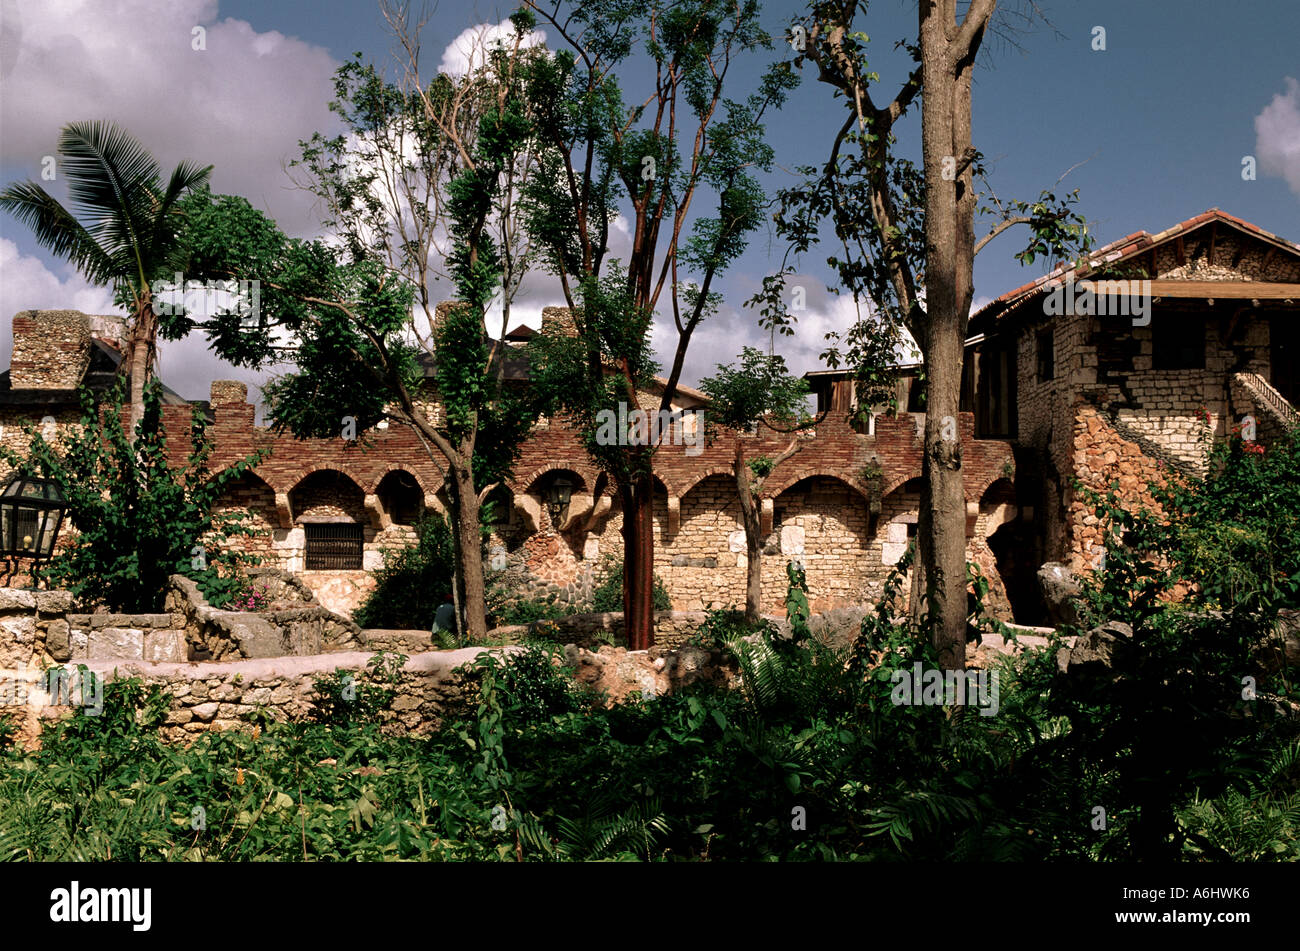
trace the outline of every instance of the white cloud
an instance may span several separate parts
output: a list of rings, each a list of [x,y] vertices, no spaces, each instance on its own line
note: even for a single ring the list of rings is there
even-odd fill
[[[19,311],[38,309],[73,309],[92,314],[106,314],[118,312],[113,306],[111,289],[91,286],[78,273],[72,272],[62,277],[47,268],[39,258],[22,254],[14,242],[6,238],[0,238],[0,313],[4,332],[0,334],[0,368],[7,367],[13,344],[9,321]]]
[[[1293,193],[1300,197],[1300,81],[1292,77],[1285,77],[1286,92],[1277,94],[1255,119],[1256,151],[1262,171],[1282,177]]]
[[[806,372],[828,369],[821,356],[829,345],[825,335],[832,332],[843,334],[858,320],[858,311],[850,295],[828,293],[818,279],[795,276],[790,279],[789,286],[801,285],[806,289],[806,309],[798,313],[793,335],[776,335],[775,339],[759,327],[757,311],[724,304],[714,317],[707,319],[695,330],[683,366],[682,381],[695,386],[701,378],[715,374],[718,364],[736,364],[743,346],[753,346],[765,351],[772,348],[783,357],[790,372],[797,376]],[[678,337],[669,311],[662,307],[652,330],[652,343],[667,372],[670,368]],[[900,362],[909,362],[920,357],[911,355],[906,347],[900,347],[897,356]],[[863,314],[870,312],[864,303]]]
[[[13,241],[0,237],[0,319],[0,367],[7,367],[12,351],[11,319],[17,312],[35,309],[74,309],[89,314],[123,314],[114,304],[111,289],[91,286],[76,272],[62,266],[66,273],[63,277],[52,271],[37,257],[22,254]],[[270,373],[239,369],[223,362],[210,351],[202,334],[196,333],[180,341],[159,343],[159,376],[170,386],[188,399],[206,399],[213,379],[236,379],[250,384],[250,397],[256,401],[259,386]]]
[[[481,23],[464,30],[445,48],[440,65],[440,72],[453,76],[462,76],[474,69],[482,68],[486,61],[486,51],[490,46],[512,43],[515,32],[513,24],[507,19],[495,24]],[[545,45],[546,36],[543,31],[534,30],[523,38],[522,47],[527,48]]]
[[[60,129],[68,122],[113,119],[141,141],[167,172],[182,159],[215,166],[211,184],[215,191],[242,195],[269,213],[291,234],[314,231],[313,197],[291,187],[281,166],[299,155],[298,141],[317,131],[334,132],[338,120],[328,110],[336,64],[325,49],[274,31],[257,33],[248,22],[228,18],[219,21],[217,0],[116,0],[46,0],[36,5],[5,1],[0,67],[5,83],[0,118],[4,131],[0,159],[37,174],[42,156],[55,153]],[[195,27],[203,28],[205,49],[193,50]]]

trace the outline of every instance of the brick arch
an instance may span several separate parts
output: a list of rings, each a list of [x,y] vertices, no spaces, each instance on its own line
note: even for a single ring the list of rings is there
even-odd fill
[[[344,464],[321,463],[319,464],[310,464],[289,472],[282,478],[271,484],[277,493],[287,494],[295,490],[307,478],[319,472],[336,472],[346,477],[355,484],[362,493],[367,494],[364,487],[366,480],[358,475]]]
[[[266,537],[254,536],[244,539],[240,547],[265,555],[271,554],[271,530],[291,527],[279,505],[275,491],[268,481],[252,469],[247,469],[239,477],[232,479],[214,501],[213,510],[242,510],[252,521],[253,527],[266,529]],[[227,466],[214,475],[230,470],[234,466]]]
[[[982,504],[989,493],[998,483],[1005,482],[1010,489],[1014,490],[1014,480],[1004,475],[998,475],[987,483],[982,489],[976,497]]]
[[[371,513],[365,507],[368,496],[362,487],[361,481],[344,469],[328,465],[314,466],[292,485],[286,494],[289,505],[291,519],[296,522],[302,513],[294,503],[293,495],[311,478],[322,473],[334,473],[346,480],[360,497],[360,508],[350,512],[351,516],[363,524],[369,524]],[[335,507],[347,510],[349,506],[339,505]],[[355,497],[349,501],[356,503]]]
[[[982,502],[989,489],[998,481],[1006,481],[1010,483],[1014,486],[1014,477],[1009,477],[999,470],[994,473],[981,484],[979,486],[977,491],[972,491],[968,483],[966,494],[966,500],[973,502]]]
[[[693,473],[677,494],[677,498],[683,498],[699,484],[709,478],[720,475],[728,477],[734,480],[734,470],[730,467],[719,466],[703,470],[698,473]]]
[[[839,473],[827,471],[822,467],[810,466],[793,471],[774,484],[765,484],[760,498],[776,499],[783,493],[799,482],[811,478],[825,478],[841,483],[855,492],[865,501],[870,501],[870,497],[865,487]]]
[[[239,478],[254,478],[266,485],[274,493],[277,489],[268,478],[255,467],[248,467]],[[220,466],[210,471],[207,482],[211,482],[218,476],[234,468],[238,464],[233,462],[228,464]]]
[[[417,486],[424,495],[435,493],[446,483],[446,473],[438,473],[443,477],[435,484],[431,481],[427,486],[417,470],[418,467],[413,467],[400,463],[386,463],[376,470],[376,475],[366,484],[354,479],[362,488],[365,495],[376,494],[379,486],[390,473],[397,471],[403,472],[415,480]]]
[[[552,462],[538,467],[531,471],[525,478],[506,478],[505,483],[510,490],[517,494],[526,493],[544,476],[552,472],[570,472],[578,476],[584,482],[580,488],[584,491],[591,491],[594,487],[597,476],[595,470],[588,466],[577,465],[559,464]]]
[[[923,473],[920,469],[916,469],[882,484],[881,494],[882,498],[896,491],[909,482],[923,478]]]

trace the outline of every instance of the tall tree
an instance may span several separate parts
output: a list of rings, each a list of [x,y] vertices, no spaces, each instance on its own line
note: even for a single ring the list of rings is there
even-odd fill
[[[329,141],[317,135],[303,146],[307,185],[327,207],[331,243],[291,241],[242,199],[198,195],[186,210],[192,221],[186,235],[192,262],[209,272],[262,279],[262,319],[255,326],[231,313],[220,314],[208,331],[218,352],[232,361],[257,367],[289,354],[295,369],[265,387],[274,424],[301,437],[333,437],[362,432],[383,418],[411,429],[446,475],[457,567],[455,590],[463,635],[480,642],[487,631],[479,511],[484,496],[506,471],[531,423],[528,407],[504,385],[506,319],[527,259],[526,239],[517,228],[512,204],[527,171],[532,124],[523,91],[528,62],[545,57],[524,47],[532,25],[527,17],[516,17],[514,34],[503,44],[484,50],[482,67],[462,76],[439,75],[425,86],[419,78],[415,29],[390,10],[395,29],[411,56],[402,84],[388,83],[358,59],[337,71],[335,108],[350,131]],[[437,269],[450,281],[457,304],[439,309],[430,285]],[[501,333],[493,338],[486,331],[486,315],[495,298],[503,302]]]
[[[773,456],[751,456],[747,451],[746,432],[752,430],[759,436],[762,429],[793,434],[795,428],[811,425],[804,405],[808,390],[807,382],[788,373],[783,358],[774,354],[768,355],[747,346],[742,352],[739,366],[720,365],[716,374],[701,381],[701,390],[712,400],[705,411],[710,421],[736,430],[733,470],[746,540],[747,562],[746,604],[745,613],[748,620],[757,621],[761,612],[763,543],[757,497],[765,481],[775,468],[800,450],[799,438],[796,434],[786,447]]]
[[[760,24],[757,0],[699,0],[635,3],[619,0],[527,1],[565,46],[535,75],[530,96],[538,126],[540,171],[528,193],[532,233],[560,283],[577,326],[577,342],[539,340],[557,401],[584,430],[595,462],[612,477],[622,505],[625,570],[624,608],[629,646],[641,650],[653,644],[653,446],[631,438],[616,446],[596,446],[595,422],[602,410],[637,409],[653,368],[648,341],[653,319],[660,307],[670,312],[678,336],[667,378],[652,413],[670,414],[692,333],[719,303],[713,284],[745,247],[749,234],[764,221],[764,195],[754,171],[769,169],[773,153],[764,136],[763,115],[781,103],[794,80],[787,63],[765,73],[756,90],[742,99],[730,94],[736,61],[773,45]],[[621,211],[626,214],[631,246],[626,262],[606,264],[611,225]],[[638,75],[649,78],[625,97],[620,79]]]
[[[959,403],[965,332],[973,293],[973,257],[998,235],[1018,223],[1030,226],[1031,243],[1016,256],[1028,264],[1039,254],[1065,258],[1086,251],[1091,241],[1084,222],[1071,208],[1078,193],[1060,197],[1047,190],[1035,201],[1001,202],[988,190],[981,208],[974,180],[985,177],[981,154],[972,145],[971,86],[974,65],[994,13],[997,0],[972,0],[959,18],[956,0],[921,0],[916,42],[904,44],[916,65],[886,105],[877,105],[874,88],[879,79],[867,62],[868,37],[860,26],[868,4],[857,0],[813,2],[791,36],[797,66],[809,62],[847,110],[823,166],[802,168],[806,181],[783,192],[778,224],[796,252],[808,251],[829,224],[839,248],[828,261],[845,289],[871,312],[847,333],[847,360],[861,365],[864,355],[885,353],[906,327],[925,358],[926,384],[923,479],[919,532],[924,599],[914,598],[914,613],[926,607],[941,665],[954,670],[964,666],[966,604],[965,521]],[[921,166],[896,153],[895,129],[920,97],[922,105]],[[792,315],[780,305],[781,287],[792,268],[786,267],[766,283],[761,295],[772,323],[788,325]],[[993,219],[987,234],[975,240],[977,210]]]
[[[160,167],[138,141],[110,121],[70,123],[61,132],[53,174],[66,176],[72,207],[69,211],[38,184],[28,181],[11,185],[0,194],[0,206],[31,227],[40,245],[76,266],[93,285],[114,287],[116,302],[130,313],[129,359],[122,365],[130,374],[130,427],[132,434],[144,417],[144,388],[154,366],[158,335],[174,340],[180,336],[179,323],[155,306],[150,283],[171,277],[177,265],[178,204],[184,194],[207,181],[213,166],[201,168],[186,162],[178,164],[163,187]]]

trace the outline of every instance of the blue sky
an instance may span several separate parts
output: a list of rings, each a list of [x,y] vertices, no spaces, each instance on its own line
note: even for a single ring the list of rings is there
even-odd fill
[[[1300,7],[1294,0],[1142,0],[1040,0],[1052,26],[1036,25],[1010,43],[995,36],[987,40],[973,95],[975,144],[990,160],[993,187],[1000,198],[1034,198],[1043,188],[1080,189],[1080,208],[1101,244],[1138,230],[1159,231],[1215,205],[1293,241],[1300,241]],[[330,131],[330,73],[355,50],[386,63],[392,44],[375,3],[357,0],[49,0],[37,5],[0,0],[0,184],[39,175],[41,157],[52,152],[64,122],[111,117],[136,134],[167,169],[182,157],[215,164],[214,188],[243,195],[275,216],[291,234],[315,234],[317,217],[306,194],[291,188],[281,165],[297,155],[297,142],[317,129]],[[99,313],[111,310],[109,292],[91,287],[37,246],[24,225],[0,214],[0,306],[6,319],[21,309],[71,307]],[[746,343],[765,344],[752,312],[739,307],[780,255],[781,246],[761,233],[721,287],[728,303],[693,343],[685,378],[693,383]],[[807,70],[803,85],[769,127],[778,162],[785,169],[823,159],[843,108]],[[894,42],[916,34],[914,2],[877,0],[861,22],[872,39],[872,66],[881,74],[879,100],[891,97],[909,66]],[[809,275],[809,310],[797,336],[782,345],[794,369],[817,369],[825,331],[844,327],[849,308],[822,293],[825,275],[816,253],[801,268]],[[161,370],[168,382],[189,398],[205,398],[211,378],[234,377],[257,383],[257,375],[221,366],[197,338],[163,347]],[[426,72],[463,30],[503,20],[513,5],[441,1],[422,35]],[[976,261],[976,304],[1036,277],[1043,269],[1014,261],[1023,234],[1013,229],[989,245]],[[532,282],[517,313],[536,324],[542,305],[561,302],[554,289]],[[788,0],[764,5],[768,28],[778,31],[803,5]],[[916,151],[919,109],[901,130],[902,147]],[[192,51],[191,32],[196,24],[206,29],[206,51]],[[1257,179],[1242,179],[1242,157],[1256,156]],[[11,344],[7,325],[0,334],[0,359],[6,362]],[[793,180],[779,169],[768,180],[773,189]],[[1105,28],[1105,50],[1093,50],[1095,27]],[[1003,23],[1022,5],[1004,2]]]

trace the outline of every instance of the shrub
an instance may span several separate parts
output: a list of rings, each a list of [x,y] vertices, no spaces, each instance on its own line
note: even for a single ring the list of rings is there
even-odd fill
[[[499,624],[518,625],[528,624],[541,620],[554,620],[581,612],[581,606],[561,601],[553,595],[546,598],[538,598],[507,602],[496,617]]]
[[[348,671],[337,670],[330,674],[315,678],[313,682],[317,694],[314,719],[321,724],[346,725],[377,722],[381,711],[387,708],[396,696],[396,688],[400,681],[400,672],[408,658],[404,654],[379,651],[370,660],[365,671],[359,677]]]
[[[81,426],[64,433],[55,447],[29,426],[23,427],[31,446],[26,459],[7,448],[0,448],[0,456],[20,472],[53,479],[67,499],[67,519],[77,528],[77,535],[44,566],[43,572],[50,582],[68,587],[79,600],[101,603],[116,611],[154,611],[161,608],[169,576],[180,571],[210,586],[222,572],[208,565],[204,545],[221,545],[229,535],[254,535],[239,513],[214,513],[213,508],[225,488],[264,458],[265,452],[257,452],[211,476],[206,464],[212,447],[206,438],[204,417],[196,407],[192,417],[189,455],[184,468],[170,467],[161,411],[161,384],[155,379],[145,387],[144,415],[135,434],[128,434],[123,422],[124,384],[119,380],[112,388],[102,412],[89,389],[81,390]],[[227,567],[227,577],[237,576],[239,567],[256,560],[240,554],[214,555],[213,560]]]
[[[723,608],[708,611],[704,620],[688,640],[688,644],[709,649],[734,649],[737,641],[745,637],[755,634],[771,636],[776,632],[771,622],[764,619],[752,624],[746,619],[744,611],[733,608]]]
[[[453,585],[454,563],[451,533],[446,521],[440,514],[429,513],[417,525],[417,543],[407,548],[384,550],[384,566],[375,572],[376,586],[352,617],[362,628],[380,628],[432,630],[436,611]]]
[[[623,612],[623,561],[613,555],[605,555],[596,574],[592,597],[592,610],[596,612]],[[659,576],[655,573],[653,581],[653,606],[655,611],[667,611],[672,609],[672,602]]]

